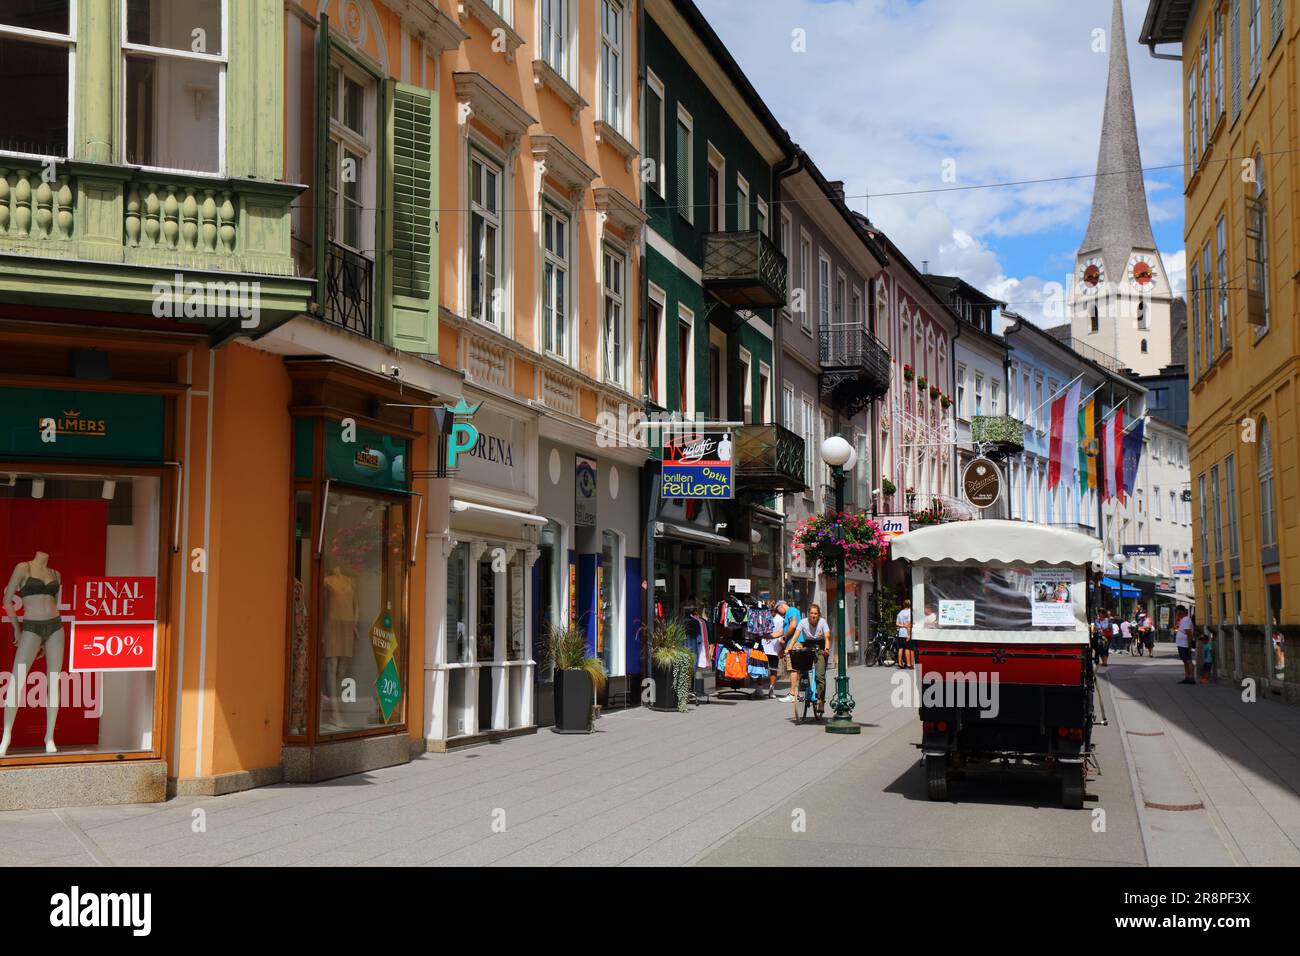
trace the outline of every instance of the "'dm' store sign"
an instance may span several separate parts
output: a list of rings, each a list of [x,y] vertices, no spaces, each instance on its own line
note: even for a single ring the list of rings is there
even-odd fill
[[[712,499],[729,499],[733,497],[734,465],[732,455],[731,433],[707,433],[677,437],[665,443],[662,470],[661,498]]]

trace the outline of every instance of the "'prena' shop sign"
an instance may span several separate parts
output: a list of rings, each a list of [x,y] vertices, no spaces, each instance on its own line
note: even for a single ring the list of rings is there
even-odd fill
[[[676,437],[665,443],[662,471],[661,498],[706,499],[729,499],[733,497],[734,463],[732,457],[731,433],[707,433]]]

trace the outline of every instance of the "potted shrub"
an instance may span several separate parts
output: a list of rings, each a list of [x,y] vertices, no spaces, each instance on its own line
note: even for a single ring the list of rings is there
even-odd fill
[[[938,386],[932,383],[929,388],[929,395],[932,400],[939,398],[940,394],[940,390]]]
[[[588,653],[586,632],[576,626],[560,627],[552,626],[547,633],[546,654],[555,667],[554,696],[555,725],[554,732],[565,734],[585,734],[594,731],[595,692],[605,685],[607,677],[603,662]]]
[[[889,478],[883,478],[881,484],[881,490],[883,495],[887,497],[893,496],[897,490],[896,486]]]
[[[651,634],[649,644],[654,693],[651,706],[656,710],[686,712],[694,668],[694,658],[688,645],[685,625],[679,618],[657,621]]]
[[[918,376],[916,381],[919,389],[923,391],[927,388],[927,378],[924,376]]]

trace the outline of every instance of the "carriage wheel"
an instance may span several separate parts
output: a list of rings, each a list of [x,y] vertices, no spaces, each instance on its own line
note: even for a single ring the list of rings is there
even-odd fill
[[[1069,809],[1079,809],[1083,807],[1085,791],[1084,765],[1066,765],[1061,773],[1061,802],[1063,807]]]
[[[949,795],[949,772],[947,756],[939,755],[926,755],[925,764],[929,799],[935,801],[947,800]]]

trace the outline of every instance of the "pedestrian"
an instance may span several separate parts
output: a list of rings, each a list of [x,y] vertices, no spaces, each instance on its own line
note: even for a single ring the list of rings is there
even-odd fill
[[[897,665],[900,669],[912,669],[915,663],[912,641],[912,620],[911,599],[904,599],[903,605],[896,618],[897,634],[895,641],[895,649]]]
[[[1139,655],[1145,652],[1149,657],[1154,657],[1154,623],[1143,605],[1139,605],[1138,614],[1138,651]]]
[[[1133,627],[1130,621],[1126,619],[1121,621],[1119,626],[1121,635],[1120,644],[1123,650],[1132,656],[1133,652]]]
[[[765,652],[769,646],[774,650],[769,651],[770,669],[770,684],[767,699],[772,699],[775,695],[779,664],[784,661],[785,671],[790,682],[790,689],[781,700],[788,703],[795,700],[794,694],[797,684],[797,680],[790,666],[788,652],[793,643],[801,616],[799,610],[783,598],[777,605],[778,616],[774,621],[773,638],[764,641]]]
[[[1192,651],[1192,629],[1193,625],[1191,616],[1186,607],[1178,604],[1175,614],[1175,626],[1176,634],[1175,641],[1178,653],[1184,667],[1184,679],[1179,682],[1182,684],[1195,684]]]
[[[816,652],[814,669],[816,689],[816,698],[814,704],[814,712],[817,719],[823,715],[826,698],[826,676],[829,656],[833,647],[832,638],[828,623],[822,616],[820,606],[814,603],[809,606],[809,614],[799,622],[796,633],[795,643]]]
[[[1100,667],[1107,666],[1110,647],[1114,633],[1114,628],[1108,608],[1101,608],[1096,624],[1095,652]]]
[[[1213,667],[1214,653],[1212,641],[1207,633],[1203,636],[1202,659],[1202,671],[1200,681],[1204,684],[1210,683]]]

